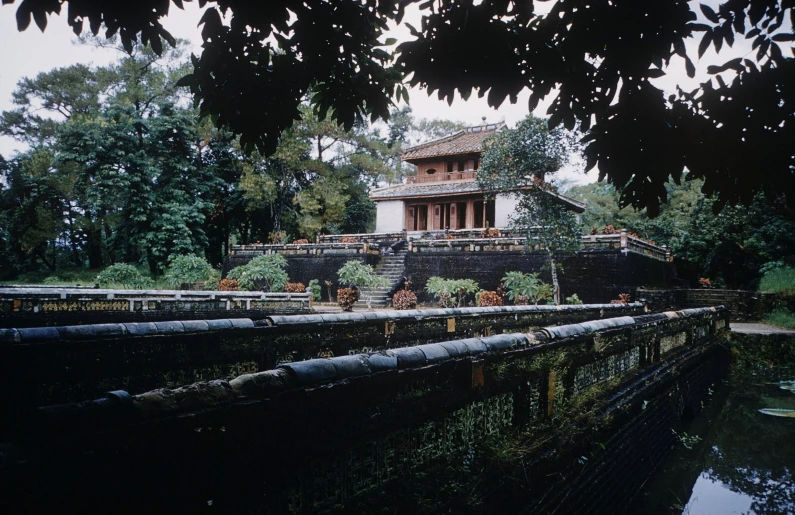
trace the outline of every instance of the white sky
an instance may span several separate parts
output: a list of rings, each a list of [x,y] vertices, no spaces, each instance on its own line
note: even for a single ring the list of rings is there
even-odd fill
[[[45,32],[41,32],[34,23],[24,32],[17,31],[15,15],[19,2],[0,7],[0,48],[8,49],[0,59],[0,111],[13,109],[11,94],[20,78],[34,76],[41,72],[78,63],[89,63],[100,66],[110,63],[119,56],[115,51],[96,49],[75,44],[74,36],[63,18],[51,17]],[[528,90],[521,93],[516,104],[505,103],[497,110],[489,107],[485,98],[478,98],[474,93],[467,102],[459,98],[450,106],[445,102],[437,100],[436,96],[429,97],[425,91],[414,88],[410,90],[410,104],[416,117],[459,120],[471,125],[480,124],[483,116],[491,123],[504,120],[510,127],[527,115]],[[730,53],[724,51],[718,59],[711,46],[700,63],[696,63],[697,75],[693,80],[686,78],[683,62],[674,61],[667,75],[654,82],[672,94],[677,83],[690,90],[708,77],[705,71],[707,64],[718,64],[750,51],[750,43],[739,37]],[[184,12],[171,4],[169,16],[163,19],[163,25],[176,37],[192,42],[196,54],[201,52],[200,30],[197,25],[202,14],[196,2],[186,2]],[[598,178],[595,169],[586,175],[574,167],[560,171],[559,177],[576,183],[593,182]],[[0,137],[0,155],[7,156],[22,148],[19,143],[8,137]],[[391,36],[402,40],[409,37],[406,28],[396,28]],[[535,116],[545,116],[551,96],[534,111]],[[692,40],[689,55],[695,56],[698,42]],[[416,12],[407,14],[406,20],[410,22],[417,17]],[[718,1],[707,1],[714,5]]]

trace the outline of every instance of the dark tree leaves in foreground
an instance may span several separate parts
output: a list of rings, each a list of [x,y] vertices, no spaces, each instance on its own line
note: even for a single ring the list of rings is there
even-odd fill
[[[451,102],[456,91],[465,99],[475,90],[494,106],[514,100],[525,87],[531,90],[530,111],[545,97],[552,96],[550,125],[586,131],[588,164],[622,191],[621,204],[647,208],[653,217],[666,197],[665,184],[671,176],[678,183],[687,168],[690,177],[704,180],[703,192],[716,195],[715,210],[729,203],[750,203],[759,191],[770,197],[782,194],[795,203],[792,142],[795,138],[795,62],[791,56],[795,15],[793,0],[726,0],[715,8],[682,0],[559,0],[555,2],[447,0],[295,0],[216,2],[199,0],[207,8],[202,19],[203,53],[193,58],[194,71],[181,82],[190,87],[202,111],[238,135],[247,150],[255,146],[266,156],[275,150],[281,133],[298,118],[301,101],[310,93],[317,113],[351,129],[357,120],[387,118],[392,99],[407,98],[404,78]],[[160,52],[162,39],[174,41],[159,21],[172,7],[168,1],[107,2],[23,0],[17,4],[18,28],[24,31],[33,21],[44,31],[50,14],[61,12],[77,34],[88,28],[96,35],[102,27],[108,37],[117,33],[128,50],[139,40]],[[745,41],[752,43],[751,51],[706,70],[715,77],[692,91],[665,92],[652,82],[683,62],[689,76],[695,76],[697,61],[711,45],[718,53]],[[413,39],[398,46],[394,55],[387,50],[396,42],[383,39],[388,22],[401,22],[406,8],[414,3],[424,18],[412,31]],[[549,10],[539,15],[540,5]]]
[[[500,192],[514,192],[518,197],[519,202],[511,222],[515,229],[525,232],[531,248],[538,243],[548,253],[555,302],[560,304],[560,293],[555,252],[572,252],[580,249],[582,230],[575,214],[564,206],[553,185],[547,181],[547,176],[556,173],[577,149],[576,141],[569,132],[558,128],[550,130],[545,120],[529,116],[520,122],[515,129],[503,129],[487,140],[486,147],[477,176],[481,187],[492,194]]]

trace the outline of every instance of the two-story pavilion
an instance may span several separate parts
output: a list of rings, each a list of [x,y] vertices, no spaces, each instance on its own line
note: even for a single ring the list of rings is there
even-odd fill
[[[417,168],[416,176],[408,177],[406,183],[371,191],[370,197],[377,205],[376,232],[425,231],[486,228],[490,227],[509,228],[509,219],[515,212],[518,199],[514,193],[500,193],[491,201],[485,199],[484,192],[477,183],[476,176],[485,139],[504,127],[504,123],[469,127],[449,136],[409,148],[401,155],[404,161],[414,164]],[[554,195],[559,201],[577,213],[581,213],[585,206],[564,196]]]

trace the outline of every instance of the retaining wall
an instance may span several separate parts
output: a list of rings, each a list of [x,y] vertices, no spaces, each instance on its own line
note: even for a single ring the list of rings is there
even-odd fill
[[[555,259],[560,266],[558,274],[562,299],[576,293],[585,303],[609,302],[622,293],[632,293],[641,285],[650,286],[669,287],[675,275],[674,263],[662,261],[643,255],[631,253],[626,254],[618,250],[594,250],[575,254],[560,255]],[[507,251],[493,252],[447,252],[441,247],[432,252],[410,253],[406,257],[406,274],[412,281],[419,300],[428,303],[434,302],[432,296],[424,292],[424,286],[430,276],[438,276],[449,278],[466,278],[476,280],[482,289],[496,290],[506,272],[516,270],[523,272],[541,272],[541,279],[551,284],[548,256],[542,252]]]
[[[474,250],[465,250],[460,240],[431,242],[419,252],[409,252],[406,256],[404,273],[411,281],[419,302],[430,305],[435,303],[434,297],[424,291],[427,279],[432,276],[474,279],[482,289],[496,290],[507,271],[540,272],[544,281],[551,282],[548,255],[544,252],[521,250],[524,240],[518,238],[513,246],[505,246],[516,250],[488,250],[488,245],[473,246]],[[675,264],[646,255],[614,248],[597,248],[573,254],[560,255],[556,258],[560,268],[558,274],[563,298],[575,294],[585,303],[604,303],[618,298],[621,293],[633,293],[640,287],[670,288],[675,282]],[[288,273],[291,280],[306,283],[317,278],[322,286],[326,280],[333,282],[332,291],[336,292],[338,271],[346,261],[354,259],[375,266],[381,257],[376,254],[360,254],[351,250],[349,254],[283,254],[288,262]],[[263,252],[239,251],[226,257],[224,271],[245,263]],[[328,291],[323,287],[323,298],[328,300]]]
[[[626,317],[544,329],[538,332],[497,335],[356,355],[285,364],[274,370],[241,376],[230,382],[211,381],[173,390],[157,390],[133,396],[121,391],[93,401],[42,408],[17,422],[6,460],[0,467],[8,504],[32,509],[135,510],[206,512],[308,513],[391,509],[406,513],[456,509],[449,504],[458,498],[480,499],[468,511],[490,512],[513,499],[523,499],[500,512],[522,512],[538,505],[538,513],[583,506],[596,513],[618,512],[627,475],[600,477],[597,496],[587,494],[596,479],[573,492],[572,483],[613,469],[621,472],[630,454],[632,481],[643,481],[656,451],[647,453],[644,442],[668,437],[685,409],[697,409],[702,386],[681,393],[694,377],[719,377],[720,368],[710,360],[721,348],[715,340],[728,326],[727,311],[715,308]],[[448,468],[465,468],[483,456],[482,445],[503,451],[505,468],[479,475],[474,465],[464,474],[477,480],[471,487],[472,497],[448,495],[453,483]],[[584,472],[571,460],[588,445],[604,442],[604,467]],[[524,447],[499,445],[530,427],[545,428]],[[632,428],[630,439],[622,439],[622,426]],[[624,455],[610,458],[615,449],[624,449]],[[555,418],[574,410],[574,418]]]

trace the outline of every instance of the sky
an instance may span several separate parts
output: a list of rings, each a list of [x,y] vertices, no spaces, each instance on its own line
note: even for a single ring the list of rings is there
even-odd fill
[[[34,23],[24,32],[17,31],[15,15],[18,3],[0,6],[0,48],[7,49],[0,58],[0,111],[14,109],[10,96],[19,80],[59,67],[82,63],[100,66],[108,64],[119,56],[115,51],[92,48],[75,44],[75,38],[64,17],[51,17],[43,34]],[[521,93],[516,104],[505,103],[496,110],[488,106],[486,98],[479,98],[474,94],[466,101],[459,98],[450,105],[417,88],[410,88],[410,104],[416,117],[445,119],[461,121],[469,125],[480,125],[484,116],[488,123],[504,121],[511,127],[528,114],[527,104],[530,93],[526,90]],[[711,47],[697,66],[698,73],[694,80],[685,75],[683,62],[674,60],[667,75],[654,81],[668,93],[674,93],[677,83],[690,90],[708,78],[705,65],[722,63],[734,57],[744,55],[750,51],[750,43],[738,38],[733,49],[717,57]],[[187,2],[183,11],[172,4],[168,17],[162,19],[163,26],[176,37],[188,40],[197,54],[201,52],[200,30],[197,26],[202,13],[196,2]],[[575,184],[597,181],[597,170],[584,174],[581,163],[577,162],[558,173],[560,178]],[[9,156],[23,147],[11,138],[0,136],[0,155]],[[409,37],[406,27],[394,27],[388,37],[394,37],[401,41]],[[546,116],[546,111],[553,97],[549,96],[533,113],[537,116]],[[406,21],[417,26],[419,17],[416,11],[407,13]],[[690,41],[688,51],[691,56],[696,55],[697,41]],[[706,1],[713,5],[717,1]]]

